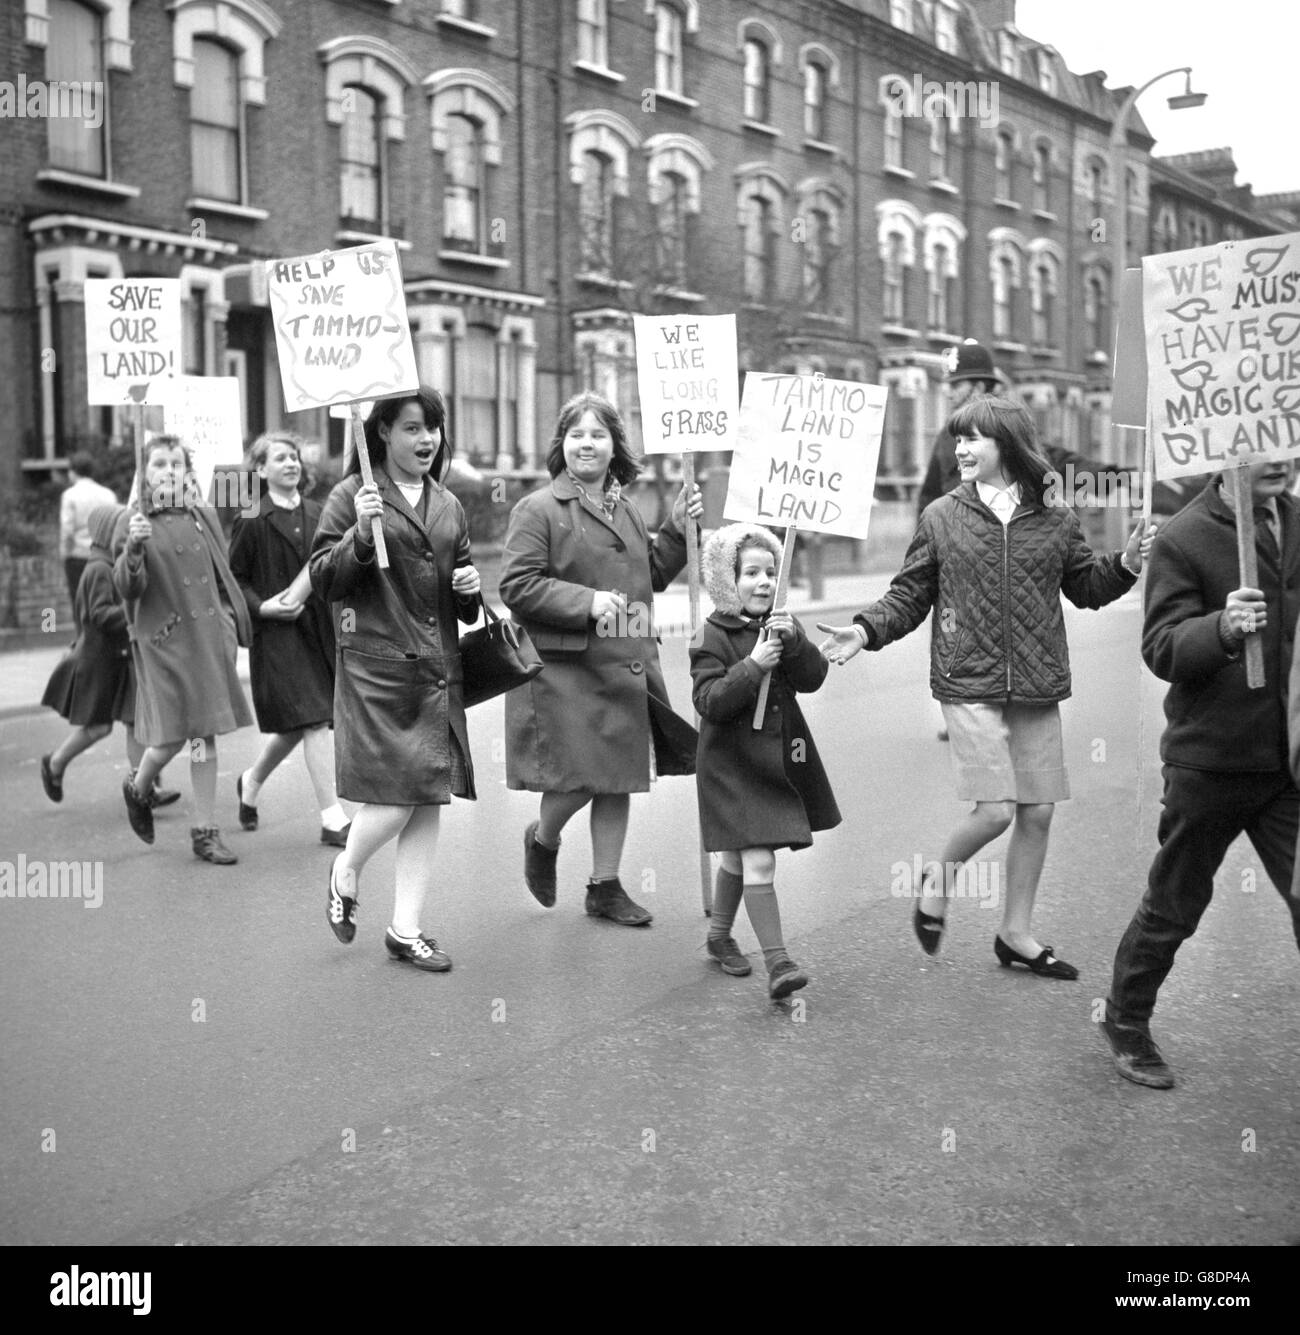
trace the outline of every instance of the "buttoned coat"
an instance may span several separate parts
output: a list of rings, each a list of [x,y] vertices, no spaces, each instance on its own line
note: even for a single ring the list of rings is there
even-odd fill
[[[506,534],[499,588],[501,599],[530,635],[546,667],[535,679],[505,695],[507,786],[530,791],[615,793],[648,791],[650,780],[650,748],[653,739],[658,774],[694,773],[696,734],[691,725],[672,712],[662,674],[652,621],[654,592],[665,588],[686,563],[685,535],[669,519],[652,543],[638,509],[621,498],[609,518],[581,499],[576,482],[563,473],[515,505]],[[594,591],[617,590],[627,597],[628,615],[604,635],[590,619]]]
[[[267,492],[255,516],[236,518],[231,540],[230,563],[248,607],[254,635],[250,651],[250,682],[259,728],[266,733],[284,733],[333,721],[335,640],[329,605],[313,590],[296,620],[281,620],[261,616],[261,603],[289,587],[307,561],[321,513],[320,505],[305,498],[292,510],[277,505]]]
[[[812,844],[812,831],[834,828],[842,817],[795,693],[819,690],[829,666],[796,619],[796,639],[783,649],[782,657],[772,672],[762,728],[753,728],[753,715],[764,674],[750,656],[758,637],[758,623],[730,613],[714,611],[697,632],[690,649],[694,706],[702,718],[697,767],[697,788],[702,844],[706,851],[736,851],[746,848],[801,848]]]
[[[336,770],[340,798],[387,805],[446,804],[453,794],[450,737],[454,736],[465,762],[467,785],[461,796],[476,796],[462,694],[459,623],[477,619],[478,599],[455,596],[450,585],[454,568],[472,563],[466,518],[457,497],[427,476],[424,481],[422,520],[382,467],[372,470],[383,501],[382,527],[391,566],[381,570],[372,546],[357,547],[354,498],[363,483],[359,474],[346,477],[330,492],[317,527],[310,562],[312,588],[334,606],[338,646],[334,706]]]
[[[164,745],[231,732],[255,721],[237,674],[237,646],[251,641],[251,626],[245,601],[228,563],[226,543],[216,514],[205,506],[188,506],[149,513],[153,534],[136,552],[126,545],[126,529],[134,509],[121,517],[114,538],[114,585],[126,604],[137,680],[134,734],[142,745]]]

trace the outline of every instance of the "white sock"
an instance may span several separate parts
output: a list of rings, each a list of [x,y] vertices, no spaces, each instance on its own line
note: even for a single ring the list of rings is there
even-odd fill
[[[321,827],[332,832],[341,830],[349,823],[348,818],[341,805],[336,802],[329,807],[321,810]]]
[[[245,805],[256,806],[261,787],[261,783],[251,779],[251,770],[243,772],[242,779],[242,800]]]
[[[399,941],[410,944],[419,939],[419,934],[418,929],[413,935],[405,935],[398,931],[395,925],[390,925],[389,931],[393,937]]]

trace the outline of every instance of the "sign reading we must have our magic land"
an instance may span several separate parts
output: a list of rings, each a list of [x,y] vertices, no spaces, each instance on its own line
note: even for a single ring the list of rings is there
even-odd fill
[[[290,412],[416,390],[418,381],[396,244],[388,241],[314,255],[266,262],[268,290],[286,406]]]
[[[863,539],[867,536],[888,391],[882,386],[826,378],[819,374],[802,375],[748,372],[741,401],[738,445],[733,455],[724,515],[729,520],[784,526]]]
[[[1148,400],[1153,432],[1156,478],[1165,479],[1210,472],[1240,464],[1300,456],[1300,232],[1236,242],[1143,258],[1143,303],[1148,365]]]
[[[677,453],[733,449],[737,435],[738,397],[737,344],[734,314],[707,316],[633,316],[644,451],[648,453]]]

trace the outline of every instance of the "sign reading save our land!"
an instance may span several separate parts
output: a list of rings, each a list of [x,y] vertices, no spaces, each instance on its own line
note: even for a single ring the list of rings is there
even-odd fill
[[[1270,459],[1300,456],[1300,232],[1148,257],[1143,259],[1143,299],[1156,478],[1177,478]]]
[[[140,404],[155,405],[170,401],[181,367],[181,279],[138,277],[121,279],[87,279],[83,285],[87,358],[87,403],[94,405]]]
[[[866,539],[867,535],[888,390],[881,386],[829,379],[819,374],[803,375],[748,372],[741,401],[738,445],[733,455],[724,515],[728,519]]]
[[[677,453],[733,449],[736,439],[738,411],[736,320],[734,314],[707,316],[633,316],[644,452],[649,453]]]
[[[290,412],[415,390],[418,382],[396,245],[390,241],[319,254],[266,262],[269,295],[286,406]]]

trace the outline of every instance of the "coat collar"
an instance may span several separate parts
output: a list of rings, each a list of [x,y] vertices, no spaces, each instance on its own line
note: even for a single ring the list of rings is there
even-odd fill
[[[728,631],[733,631],[757,628],[756,624],[752,619],[748,619],[736,614],[716,610],[706,618],[711,624]]]
[[[618,533],[617,519],[620,507],[615,507],[614,517],[609,517],[583,503],[578,484],[563,471],[551,479],[551,492],[560,501],[571,501],[581,507],[584,515],[603,524],[613,532]]]
[[[1282,529],[1282,545],[1284,553],[1289,555],[1296,543],[1300,541],[1300,501],[1288,491],[1275,498],[1279,519]],[[1228,479],[1225,473],[1217,473],[1210,476],[1201,494],[1208,512],[1217,520],[1235,529],[1236,517],[1234,509],[1227,503],[1219,489],[1219,482]]]
[[[373,471],[374,478],[384,500],[429,539],[439,515],[449,502],[447,490],[427,475],[424,480],[424,491],[426,518],[422,521],[407,500],[403,492],[382,467],[375,467]]]
[[[948,494],[952,496],[962,503],[970,505],[996,519],[995,513],[984,502],[977,492],[977,483],[972,481],[962,483]],[[1045,509],[1042,504],[1022,497],[1014,512],[1013,517],[1022,513]]]

